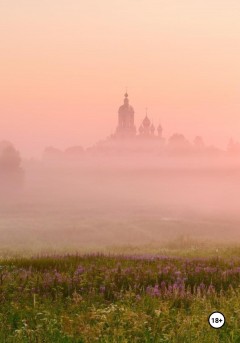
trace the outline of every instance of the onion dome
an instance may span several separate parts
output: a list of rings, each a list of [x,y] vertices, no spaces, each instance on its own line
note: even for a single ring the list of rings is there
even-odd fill
[[[142,123],[143,127],[145,128],[149,128],[150,127],[151,123],[148,117],[146,116],[148,115],[146,115]]]
[[[126,92],[124,95],[124,105],[127,106],[129,105],[128,93]]]
[[[134,109],[130,104],[129,106],[129,102],[128,93],[125,93],[124,98],[124,104],[119,107],[119,109],[118,113],[122,113],[123,112],[125,113],[126,110],[130,113],[134,114]]]
[[[155,130],[155,128],[153,124],[152,123],[150,129],[152,134],[154,134]]]

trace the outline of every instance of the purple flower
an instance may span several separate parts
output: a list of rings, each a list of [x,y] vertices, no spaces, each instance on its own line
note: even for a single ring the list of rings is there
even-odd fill
[[[76,270],[74,274],[76,276],[83,274],[85,270],[81,265],[79,265]]]
[[[102,295],[105,291],[106,287],[103,285],[101,286],[100,287],[100,292]]]

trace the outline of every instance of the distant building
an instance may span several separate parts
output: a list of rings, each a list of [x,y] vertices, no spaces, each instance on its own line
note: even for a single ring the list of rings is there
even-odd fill
[[[66,158],[77,159],[88,154],[99,154],[113,156],[117,157],[122,154],[123,155],[135,153],[142,153],[166,156],[180,155],[203,154],[218,154],[219,150],[214,147],[205,146],[203,139],[199,136],[195,137],[193,143],[188,141],[182,133],[173,133],[167,141],[163,136],[163,129],[160,123],[156,128],[153,122],[149,117],[147,109],[137,131],[135,121],[135,112],[133,106],[130,105],[128,92],[125,92],[124,97],[123,104],[119,107],[117,115],[117,126],[114,133],[85,150],[79,146],[68,148],[65,152],[51,147],[46,149],[44,153],[44,159],[58,161]],[[228,151],[234,152],[239,151],[239,145],[231,141],[228,147]]]
[[[114,135],[113,136],[114,138],[123,139],[129,139],[138,137],[143,138],[156,138],[154,137],[162,138],[162,128],[160,124],[156,130],[154,125],[149,118],[147,112],[139,128],[138,133],[135,125],[135,114],[134,109],[129,103],[128,93],[125,93],[124,98],[124,103],[120,107],[118,111],[118,124]],[[155,135],[155,131],[158,133]]]
[[[134,122],[134,111],[133,107],[129,105],[128,93],[125,93],[124,98],[124,104],[119,108],[118,113],[118,127],[117,125],[115,136],[119,138],[130,138],[135,136],[136,134],[136,128]]]
[[[161,124],[156,128],[149,118],[147,112],[143,119],[138,131],[136,130],[135,119],[135,113],[134,108],[130,105],[128,93],[124,93],[124,103],[119,108],[118,113],[118,117],[117,126],[115,132],[110,136],[108,138],[97,143],[93,146],[87,149],[88,152],[96,153],[111,154],[143,152],[149,153],[154,152],[156,153],[162,151],[164,140],[162,136],[162,129]]]
[[[156,129],[153,123],[153,122],[150,121],[147,111],[145,117],[142,122],[139,128],[139,134],[140,138],[156,138],[154,137],[162,138],[162,126],[159,124],[157,128],[157,131]],[[155,136],[155,132],[157,133]]]

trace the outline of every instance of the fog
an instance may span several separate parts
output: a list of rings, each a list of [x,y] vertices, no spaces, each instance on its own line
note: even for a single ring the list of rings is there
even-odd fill
[[[91,249],[96,251],[106,247],[156,245],[162,245],[179,237],[196,240],[218,242],[237,242],[240,238],[239,222],[240,168],[235,158],[228,159],[218,158],[165,158],[142,156],[120,157],[86,157],[79,161],[46,162],[42,161],[25,161],[23,165],[25,176],[24,185],[17,189],[1,192],[0,211],[0,231],[1,235],[0,250],[28,250],[34,252]]]

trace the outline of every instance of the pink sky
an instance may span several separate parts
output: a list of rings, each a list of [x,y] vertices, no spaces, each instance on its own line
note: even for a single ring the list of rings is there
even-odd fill
[[[149,115],[157,125],[160,119],[164,129],[164,135],[168,136],[175,132],[182,132],[191,140],[196,135],[202,135],[207,143],[216,144],[224,147],[231,136],[240,140],[240,0],[117,0],[40,0],[7,0],[0,3],[0,42],[1,46],[0,57],[1,92],[0,105],[0,140],[5,139],[11,140],[25,156],[39,156],[45,146],[51,145],[61,148],[73,145],[89,145],[113,132],[117,121],[117,111],[122,102],[126,86],[128,86],[130,101],[134,107],[137,127],[144,116],[145,107],[149,107]]]

